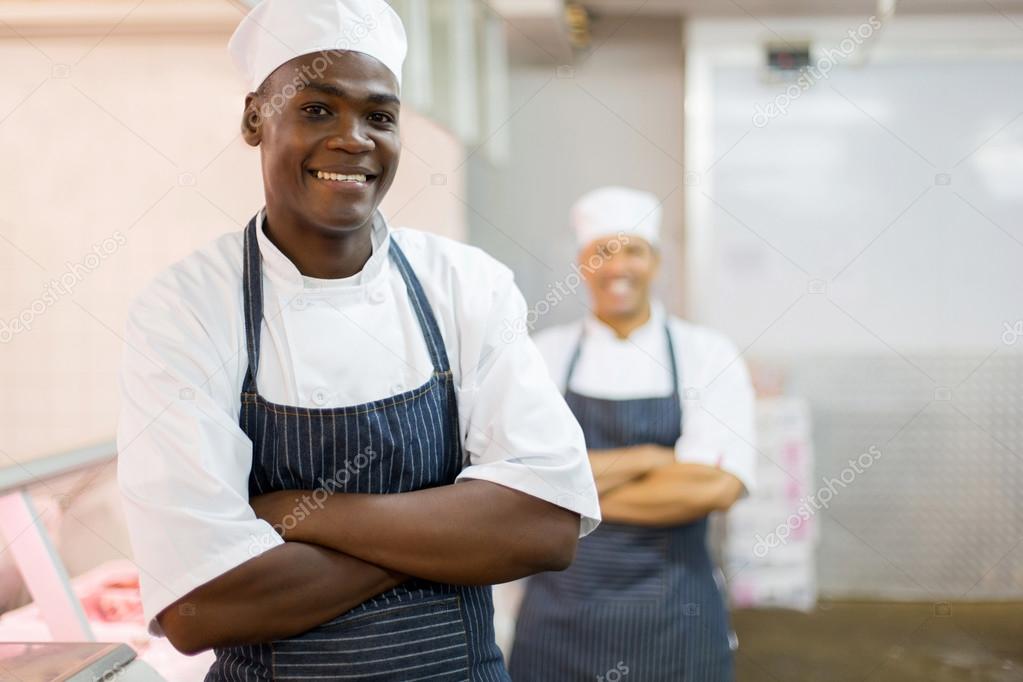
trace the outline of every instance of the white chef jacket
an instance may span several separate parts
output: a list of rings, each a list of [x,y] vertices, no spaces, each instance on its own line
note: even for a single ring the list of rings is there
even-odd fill
[[[586,336],[571,382],[573,392],[592,397],[617,400],[666,396],[671,394],[671,366],[664,329],[666,318],[670,328],[679,374],[679,393],[682,400],[682,435],[675,445],[676,460],[716,466],[736,476],[748,492],[754,488],[756,455],[754,427],[754,395],[747,368],[734,344],[718,332],[667,315],[661,302],[652,301],[650,319],[624,339],[619,339],[612,329],[591,315],[580,322],[550,328],[538,333],[534,338],[553,378],[563,390],[571,357],[584,327]]]
[[[433,370],[421,328],[408,299],[404,281],[388,255],[391,240],[401,245],[435,313],[454,373],[465,465],[457,480],[484,479],[551,502],[581,515],[580,537],[599,524],[599,505],[580,428],[548,374],[539,352],[525,333],[508,335],[506,320],[522,320],[514,328],[525,330],[526,305],[510,270],[476,248],[419,231],[378,225],[373,232],[373,254],[359,274],[345,279],[321,280],[303,276],[260,228],[257,240],[263,262],[264,314],[257,382],[261,395],[275,403],[314,408],[358,405],[418,387],[428,380]],[[163,634],[154,616],[186,593],[283,541],[266,522],[256,518],[247,501],[253,445],[239,426],[240,392],[247,365],[242,300],[243,231],[222,236],[159,274],[132,303],[128,316],[121,373],[122,406],[118,431],[118,479],[141,583],[143,604],[151,634]]]

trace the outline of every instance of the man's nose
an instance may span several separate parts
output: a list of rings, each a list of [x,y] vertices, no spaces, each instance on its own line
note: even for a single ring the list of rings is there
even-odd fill
[[[343,151],[353,154],[365,153],[372,150],[375,146],[372,139],[368,135],[362,121],[351,117],[342,119],[326,144],[329,149]]]
[[[602,262],[600,266],[601,273],[607,276],[615,276],[623,273],[626,267],[626,259],[619,257],[615,254],[605,251],[602,256]]]

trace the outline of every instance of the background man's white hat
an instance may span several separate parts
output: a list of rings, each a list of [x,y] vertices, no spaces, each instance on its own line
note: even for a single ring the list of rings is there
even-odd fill
[[[577,200],[571,210],[571,222],[576,234],[577,245],[580,249],[597,239],[621,234],[641,237],[654,246],[658,245],[662,212],[660,201],[651,193],[618,186],[609,186],[590,191]]]
[[[402,67],[407,50],[407,39],[401,20],[390,6],[382,0],[263,0],[244,17],[231,38],[228,48],[236,65],[252,91],[256,90],[273,71],[291,59],[308,54],[341,50],[360,52],[376,58],[394,74],[400,88]]]

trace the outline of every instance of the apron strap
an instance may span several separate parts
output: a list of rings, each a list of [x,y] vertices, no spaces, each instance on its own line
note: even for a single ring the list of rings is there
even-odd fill
[[[244,232],[243,293],[248,366],[243,384],[243,392],[255,392],[260,348],[260,334],[263,317],[263,301],[261,261],[257,235],[257,215],[251,219]],[[449,372],[449,362],[441,333],[432,309],[419,281],[402,251],[395,241],[391,240],[389,246],[390,256],[396,265],[405,283],[410,300],[426,342],[428,351],[435,371],[439,373]],[[381,219],[378,213],[374,220]]]
[[[664,327],[666,337],[668,354],[671,366],[672,376],[672,396],[678,397],[679,393],[679,373],[674,349],[674,345],[668,321],[666,319]],[[565,382],[565,393],[569,392],[569,385],[580,356],[583,342],[586,336],[584,323],[581,328],[580,334],[568,366]]]
[[[581,327],[580,334],[572,354],[565,377],[565,387],[564,392],[567,394],[569,390],[569,386],[581,353],[582,345],[586,335],[585,328],[585,322]]]
[[[248,361],[248,366],[243,383],[242,390],[247,393],[256,392],[255,378],[257,374],[260,348],[260,334],[263,316],[263,301],[261,263],[256,231],[258,214],[251,219],[244,232],[243,287],[244,312]]]
[[[390,255],[397,267],[406,285],[407,292],[423,333],[434,369],[438,373],[445,373],[449,371],[449,362],[441,333],[432,309],[419,280],[412,269],[405,255],[396,242],[392,239],[389,245]]]
[[[667,343],[667,348],[670,360],[672,373],[672,378],[673,396],[678,397],[679,393],[679,374],[672,336],[667,319],[665,322],[665,331]]]

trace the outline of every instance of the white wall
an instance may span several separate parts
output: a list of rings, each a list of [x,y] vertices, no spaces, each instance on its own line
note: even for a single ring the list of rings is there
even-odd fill
[[[841,475],[839,489],[820,512],[819,589],[824,596],[934,601],[1019,598],[1023,584],[1019,482],[1023,465],[1023,431],[1019,429],[1023,348],[1023,48],[1019,18],[989,17],[898,18],[850,54],[806,89],[766,77],[762,48],[764,42],[811,40],[818,55],[841,44],[869,18],[693,22],[687,30],[686,163],[693,174],[686,188],[690,301],[695,319],[726,331],[754,363],[771,363],[788,392],[809,399],[813,415],[814,477],[792,497],[823,500],[830,481]],[[881,453],[876,465],[848,480],[849,460],[872,448]],[[788,96],[787,113],[771,117],[764,107]],[[785,472],[786,460],[762,453],[768,464]],[[754,548],[755,536],[731,539]]]
[[[238,134],[244,89],[237,80],[224,46],[241,13],[229,3],[169,3],[158,0],[129,10],[138,3],[11,3],[0,8],[5,23],[0,31],[0,107],[0,206],[0,323],[0,376],[4,380],[0,398],[0,451],[17,461],[113,437],[118,404],[116,376],[124,314],[131,297],[155,272],[223,232],[240,229],[263,202],[257,151],[247,147]],[[464,183],[462,147],[448,132],[408,110],[402,120],[405,149],[397,178],[382,210],[394,223],[424,228],[458,238],[465,236],[464,206],[451,193]],[[81,263],[70,293],[43,300],[49,282]],[[30,317],[30,330],[12,332],[12,318]]]
[[[808,39],[819,57],[825,49],[842,50],[842,40],[865,25],[867,16],[832,20],[696,21],[688,26],[687,165],[695,174],[687,192],[691,308],[698,319],[725,330],[753,354],[790,356],[816,352],[900,353],[906,355],[949,352],[987,353],[1000,346],[1004,325],[1023,318],[1019,292],[1023,290],[1023,231],[1019,218],[1023,205],[1023,57],[1017,25],[1000,16],[948,18],[898,18],[858,46],[808,89],[766,78],[761,47],[765,41]],[[783,115],[754,114],[785,95],[790,86],[794,96]]]
[[[622,184],[648,190],[664,200],[664,272],[661,291],[670,307],[679,311],[682,299],[677,267],[681,260],[682,229],[682,76],[681,25],[679,19],[607,17],[595,21],[592,50],[578,56],[572,65],[561,65],[539,47],[516,37],[530,56],[511,65],[510,117],[493,128],[506,131],[511,144],[508,163],[497,168],[477,154],[470,157],[467,201],[471,241],[512,267],[529,306],[535,307],[555,284],[565,284],[575,257],[574,240],[567,222],[570,205],[584,192],[603,185]],[[585,311],[585,296],[580,288],[579,295],[562,299],[537,321],[536,328],[579,318]]]

